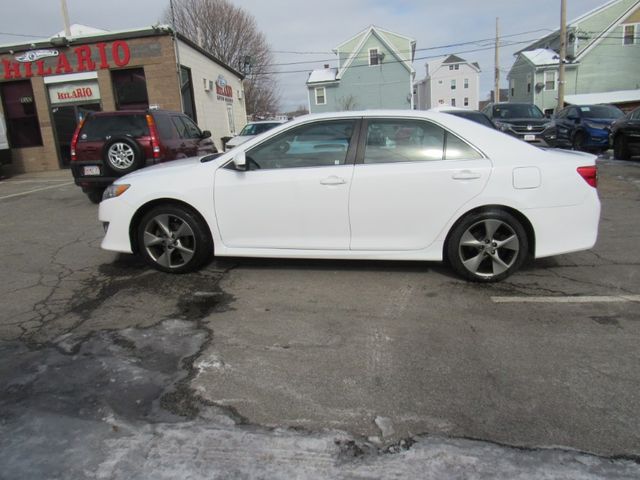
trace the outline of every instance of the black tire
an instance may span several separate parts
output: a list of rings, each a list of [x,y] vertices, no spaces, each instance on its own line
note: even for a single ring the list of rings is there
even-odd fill
[[[584,132],[576,132],[573,138],[572,145],[573,149],[576,150],[581,151],[585,151],[585,148],[584,143],[585,145],[586,136]]]
[[[94,189],[86,190],[85,193],[90,201],[95,204],[98,204],[102,201],[102,197],[105,189],[103,188],[96,188]]]
[[[614,143],[613,147],[614,151],[614,158],[621,160],[629,160],[631,157],[627,143],[627,139],[621,133],[614,138]]]
[[[146,262],[154,268],[161,271],[171,273],[186,273],[196,270],[207,262],[211,258],[213,251],[213,244],[208,227],[203,220],[189,208],[176,205],[162,205],[154,208],[145,214],[137,226],[137,236],[138,250]]]
[[[489,210],[481,212],[468,214],[457,223],[449,234],[445,249],[447,261],[459,275],[469,280],[476,282],[488,283],[501,281],[519,269],[528,256],[528,240],[526,232],[522,224],[513,215],[501,210]]]
[[[144,159],[143,153],[139,144],[134,139],[122,136],[113,138],[104,145],[102,153],[102,159],[105,166],[114,173],[119,176],[129,173],[142,167]]]

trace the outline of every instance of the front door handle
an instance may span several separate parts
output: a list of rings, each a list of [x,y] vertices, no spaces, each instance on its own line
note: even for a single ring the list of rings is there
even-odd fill
[[[468,170],[463,170],[457,172],[452,175],[452,178],[456,180],[469,180],[481,178],[481,174],[480,173]]]
[[[320,180],[320,184],[323,185],[341,185],[346,183],[346,180],[342,178],[335,176],[331,176]]]

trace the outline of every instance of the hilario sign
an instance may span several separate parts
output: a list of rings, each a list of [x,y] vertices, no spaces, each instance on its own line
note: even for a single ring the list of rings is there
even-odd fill
[[[112,67],[123,67],[129,64],[131,57],[130,47],[126,41],[120,40],[110,43],[97,43],[93,45],[83,45],[73,48],[69,48],[65,51],[51,50],[35,50],[16,55],[13,60],[4,58],[1,63],[2,69],[1,79],[7,80],[29,78],[36,76],[43,76],[92,71],[99,69],[108,69]]]
[[[73,82],[69,83],[53,84],[49,86],[49,96],[51,104],[55,104],[75,102],[79,102],[96,101],[100,100],[100,91],[97,81],[86,81],[82,82]]]

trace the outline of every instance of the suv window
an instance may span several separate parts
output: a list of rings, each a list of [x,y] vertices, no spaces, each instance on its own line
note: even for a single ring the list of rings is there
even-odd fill
[[[180,138],[188,138],[186,131],[186,127],[182,120],[179,116],[173,116],[172,115],[171,120],[175,127],[177,131]]]
[[[355,120],[339,120],[333,121],[319,122],[299,127],[280,134],[274,138],[247,151],[246,153],[248,168],[253,169],[259,168],[263,169],[311,167],[341,165],[345,163],[350,142],[355,127]]]
[[[126,135],[136,138],[150,135],[145,115],[139,114],[131,114],[129,115],[90,115],[88,116],[80,134],[80,140],[85,141],[91,141],[104,140],[107,136]]]
[[[636,120],[640,120],[640,108],[634,111],[630,117],[631,119]]]
[[[154,115],[154,119],[158,128],[158,132],[161,138],[166,140],[178,138],[178,133],[174,125],[169,116],[165,115]]]
[[[369,164],[440,160],[444,159],[444,144],[445,130],[440,127],[429,122],[405,120],[371,120],[368,126],[364,163]]]
[[[498,119],[521,118],[544,118],[544,114],[542,112],[536,105],[530,104],[504,104],[493,105],[493,118]]]
[[[183,121],[185,125],[185,129],[187,137],[193,139],[198,139],[202,137],[201,131],[198,127],[192,120],[187,117],[180,117],[182,121]]]

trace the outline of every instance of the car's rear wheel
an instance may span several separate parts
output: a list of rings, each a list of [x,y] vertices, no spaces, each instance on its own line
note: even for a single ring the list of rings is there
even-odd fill
[[[103,152],[103,162],[114,172],[120,176],[140,168],[142,165],[143,158],[142,151],[138,143],[131,139],[126,137],[120,137],[110,140],[105,146]]]
[[[513,215],[501,210],[489,210],[483,212],[473,213],[466,216],[456,225],[449,236],[446,248],[447,259],[455,271],[462,276],[472,281],[489,283],[505,279],[520,267],[528,255],[528,241],[525,229],[522,225]]]
[[[105,189],[103,188],[93,188],[95,189],[90,189],[85,191],[85,193],[90,201],[95,204],[99,204],[102,200],[102,197]]]
[[[206,224],[190,209],[175,205],[162,205],[154,208],[145,214],[139,223],[137,231],[138,249],[147,263],[159,270],[171,273],[184,273],[196,270],[200,267],[211,257],[213,250],[213,244]]]
[[[615,159],[626,160],[630,160],[630,154],[626,138],[620,134],[615,137],[613,146],[614,150],[614,155]]]

